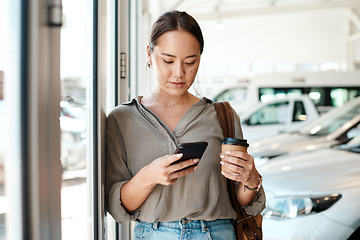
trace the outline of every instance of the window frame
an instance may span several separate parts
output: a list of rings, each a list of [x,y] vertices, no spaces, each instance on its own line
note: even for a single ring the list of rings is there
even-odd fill
[[[8,189],[9,203],[9,217],[6,224],[9,239],[61,239],[61,193],[62,169],[60,158],[60,81],[60,41],[61,13],[59,25],[52,23],[50,17],[54,16],[49,12],[54,5],[61,8],[61,1],[53,0],[50,5],[47,0],[37,0],[30,2],[26,0],[13,0],[8,2],[9,22],[8,36],[15,40],[11,43],[11,55],[8,62],[12,62],[6,77],[14,79],[4,90],[10,105],[14,121],[8,123],[9,148],[5,157],[7,171],[5,183]],[[137,60],[138,53],[138,20],[141,9],[141,1],[119,0],[113,2],[93,0],[93,76],[90,92],[92,105],[90,126],[91,132],[89,142],[94,146],[90,151],[90,174],[91,178],[89,193],[91,213],[90,239],[131,239],[131,223],[113,224],[118,227],[110,228],[107,219],[104,188],[105,179],[106,135],[106,115],[112,108],[138,94],[138,63],[145,60]],[[125,77],[120,74],[124,67],[120,63],[125,61]],[[111,10],[113,15],[111,20],[105,20]],[[109,59],[113,66],[109,69],[106,63]],[[134,45],[130,46],[131,38],[136,40]],[[130,55],[134,56],[130,65]],[[114,42],[108,39],[114,36]],[[15,189],[9,186],[21,186]],[[108,21],[114,21],[112,26]],[[109,44],[114,51],[109,50]],[[115,35],[107,34],[112,31]],[[108,230],[116,232],[111,234]]]

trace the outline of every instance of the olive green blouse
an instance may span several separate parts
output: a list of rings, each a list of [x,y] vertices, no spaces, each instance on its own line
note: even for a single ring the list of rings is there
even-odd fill
[[[137,97],[130,102],[118,106],[112,110],[107,119],[107,143],[106,192],[107,210],[119,223],[138,219],[149,222],[161,221],[165,222],[179,220],[185,217],[194,220],[202,219],[209,221],[217,219],[223,219],[236,218],[236,213],[231,206],[225,185],[226,179],[222,176],[221,171],[219,154],[221,150],[221,142],[223,138],[222,131],[218,121],[216,112],[211,100],[203,98],[189,109],[178,123],[173,132],[150,110],[140,103],[141,97]],[[142,168],[161,156],[174,153],[178,143],[204,141],[208,142],[208,146],[199,163],[199,168],[192,173],[180,178],[172,186],[157,185],[139,209],[129,215],[121,203],[120,190],[123,184],[129,180]],[[262,188],[252,202],[244,208],[248,214],[257,215],[265,208],[265,194]],[[234,114],[236,137],[242,139],[242,134],[239,115]]]

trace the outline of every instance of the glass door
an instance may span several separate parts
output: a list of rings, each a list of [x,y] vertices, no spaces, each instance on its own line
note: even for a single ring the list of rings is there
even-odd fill
[[[21,159],[21,153],[23,149],[20,145],[21,128],[20,121],[21,116],[20,105],[20,80],[21,56],[20,52],[21,26],[21,8],[20,1],[0,1],[0,98],[0,240],[13,239],[21,239],[24,231],[21,224],[16,228],[16,224],[20,222],[23,215],[21,199],[23,192],[21,186],[21,167],[20,163]],[[10,186],[18,186],[15,189]]]
[[[123,234],[121,228],[106,230],[104,202],[104,177],[103,172],[106,154],[105,143],[105,129],[106,115],[120,99],[128,99],[128,72],[124,79],[120,73],[121,52],[128,56],[127,48],[120,47],[120,42],[128,44],[129,39],[127,34],[120,34],[120,15],[128,12],[128,1],[62,0],[60,5],[50,5],[62,11],[63,15],[57,24],[48,22],[47,28],[40,24],[52,14],[45,0],[34,3],[23,0],[0,1],[0,35],[7,38],[0,38],[0,208],[0,240],[11,239],[60,239],[87,239],[114,239]],[[8,16],[12,27],[3,29]],[[129,27],[127,23],[121,20],[121,26]]]
[[[115,84],[118,74],[116,65],[118,62],[116,29],[117,9],[118,5],[116,1],[78,0],[80,1],[63,0],[63,17],[64,21],[61,32],[61,99],[60,103],[61,111],[60,117],[61,137],[62,187],[61,193],[62,227],[62,239],[114,239],[114,232],[108,233],[105,226],[104,167],[106,155],[105,142],[105,132],[106,114],[113,108],[115,100]]]
[[[9,214],[8,209],[8,198],[5,192],[5,172],[6,168],[5,163],[5,143],[6,139],[5,128],[5,121],[6,121],[5,117],[6,115],[5,108],[8,101],[5,101],[4,94],[4,82],[5,84],[4,75],[4,70],[2,63],[0,63],[0,132],[2,133],[0,137],[0,240],[5,240],[6,232],[6,215]],[[0,33],[1,35],[1,30]]]
[[[0,132],[2,133],[0,137],[0,240],[5,240],[6,228],[5,216],[6,216],[8,210],[7,203],[7,198],[5,194],[5,169],[4,156],[5,158],[4,147],[5,138],[4,134],[5,128],[4,129],[5,114],[4,109],[5,105],[4,94],[4,71],[6,59],[6,55],[4,54],[0,54]],[[4,1],[0,1],[0,36],[6,36],[5,30],[6,14],[5,8],[6,8]],[[4,53],[6,48],[5,38],[0,37],[0,52]]]
[[[81,0],[77,1],[67,0],[63,0],[63,23],[61,31],[61,45],[60,66],[61,88],[60,115],[62,180],[61,199],[62,240],[81,239],[90,239],[91,233],[91,218],[92,214],[89,210],[90,204],[90,181],[92,181],[89,169],[90,157],[91,150],[93,146],[89,144],[89,137],[91,133],[90,124],[91,120],[90,113],[92,95],[90,91],[93,79],[93,9],[93,0]]]

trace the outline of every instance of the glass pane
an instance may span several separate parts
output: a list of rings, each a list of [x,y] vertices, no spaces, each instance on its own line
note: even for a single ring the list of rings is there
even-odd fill
[[[279,63],[278,65],[277,63],[275,67],[277,72],[292,72],[296,71],[296,67],[295,64],[289,63]]]
[[[272,88],[268,87],[270,88],[259,88],[259,94],[260,100],[265,102],[270,100],[284,98],[282,97],[289,96],[289,97],[294,96],[292,97],[300,96],[303,94],[304,90],[304,88],[289,88],[291,87],[285,88]]]
[[[5,219],[5,215],[7,212],[7,203],[6,205],[7,199],[5,194],[5,190],[4,186],[5,184],[5,180],[4,151],[4,145],[5,135],[1,134],[0,141],[0,240],[4,240],[5,238],[6,228]],[[5,120],[4,111],[5,103],[3,95],[4,73],[2,70],[0,70],[0,132],[4,133],[4,128],[3,130]],[[1,65],[0,64],[0,69],[1,69]],[[1,54],[0,57],[1,59]]]
[[[303,121],[307,119],[307,115],[306,114],[304,105],[302,101],[295,101],[294,106],[293,118],[292,121],[294,122],[299,121]]]
[[[92,0],[86,0],[72,1],[70,0],[63,0],[63,24],[61,32],[61,93],[62,99],[60,103],[61,109],[60,117],[61,137],[61,159],[63,171],[63,178],[61,195],[62,229],[62,240],[79,239],[88,239],[89,216],[88,197],[89,182],[90,182],[88,171],[88,149],[89,103],[87,93],[93,77],[92,60]]]
[[[232,88],[234,89],[227,90],[222,93],[216,97],[215,101],[226,101],[243,102],[246,98],[247,92],[247,88]]]
[[[271,104],[261,109],[250,116],[249,121],[250,125],[269,124],[284,124],[287,118],[288,112],[288,102],[283,102],[279,103]]]
[[[5,168],[4,164],[5,158],[4,148],[5,138],[6,138],[4,134],[5,116],[4,112],[5,110],[4,87],[4,73],[6,57],[6,54],[0,54],[0,134],[0,193],[0,240],[5,240],[6,228],[5,219],[5,215],[7,212],[7,203],[6,205],[7,199],[5,193]],[[6,8],[5,1],[0,1],[0,36],[6,36],[5,30],[6,14]],[[0,53],[4,53],[6,49],[5,37],[0,37]]]
[[[257,63],[253,64],[252,68],[253,72],[258,73],[273,72],[273,65],[269,63]]]
[[[312,135],[317,136],[326,135],[330,134],[349,121],[359,114],[360,114],[360,105],[359,101],[354,101],[344,105],[340,108],[336,108],[322,115],[318,118],[309,124],[304,126],[303,128],[299,130],[299,133],[303,135]]]
[[[348,101],[356,97],[360,96],[360,88],[356,88],[344,87],[342,88],[332,88],[330,91],[330,95],[332,103],[332,106],[337,107],[341,106]]]

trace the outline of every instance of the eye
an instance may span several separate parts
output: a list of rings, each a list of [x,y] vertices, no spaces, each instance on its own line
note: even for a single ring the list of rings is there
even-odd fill
[[[197,62],[195,61],[188,63],[186,62],[185,64],[190,66],[195,64]]]
[[[174,62],[172,61],[168,61],[164,59],[163,60],[166,64],[170,64]]]

